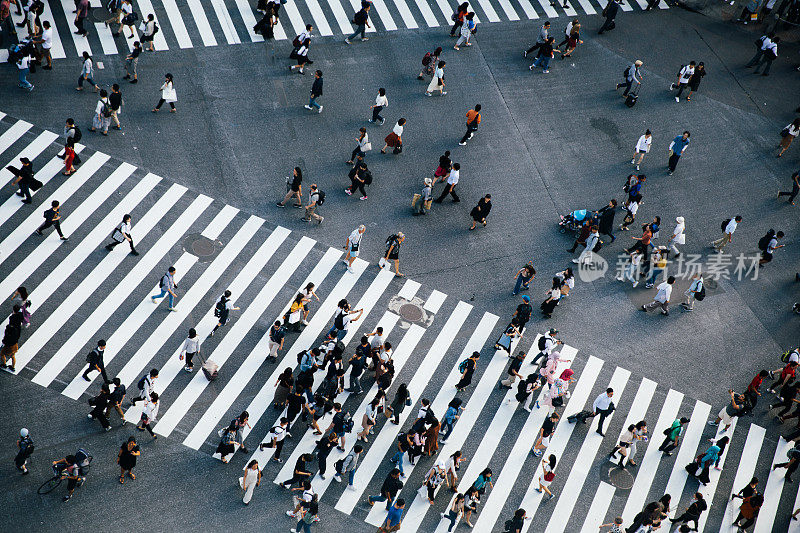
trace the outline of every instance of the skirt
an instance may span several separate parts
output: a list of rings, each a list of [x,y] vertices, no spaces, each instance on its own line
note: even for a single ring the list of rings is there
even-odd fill
[[[438,83],[439,78],[438,78],[434,75],[426,90],[429,93],[442,87]]]
[[[278,384],[274,397],[274,405],[282,407],[286,400],[288,396],[289,392],[289,388]]]
[[[402,140],[396,133],[392,132],[385,137],[385,143],[390,147],[398,147],[402,145]]]
[[[510,348],[512,340],[510,336],[504,333],[500,337],[495,344],[510,353]]]
[[[789,147],[792,143],[794,139],[794,136],[790,135],[786,135],[786,136],[782,138],[780,142],[780,146],[785,149]]]

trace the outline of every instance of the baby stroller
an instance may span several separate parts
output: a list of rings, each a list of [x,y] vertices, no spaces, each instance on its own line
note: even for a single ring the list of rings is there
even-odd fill
[[[568,229],[573,232],[578,232],[583,225],[588,219],[592,223],[596,223],[597,219],[597,213],[584,209],[576,210],[566,215],[561,215],[559,223],[559,231],[564,234]]]

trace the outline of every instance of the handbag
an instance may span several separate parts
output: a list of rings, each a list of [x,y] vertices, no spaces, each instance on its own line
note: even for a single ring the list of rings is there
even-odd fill
[[[371,142],[366,142],[361,149],[364,152],[371,151],[372,149],[372,147]]]
[[[412,406],[412,402],[410,397],[407,397],[405,401],[405,405],[408,406]]]
[[[381,257],[379,260],[378,264],[379,268],[383,269],[389,267],[389,262],[385,257]]]
[[[564,405],[564,401],[562,396],[558,396],[554,398],[553,397],[552,404],[554,407],[560,407]]]
[[[146,24],[143,19],[143,21],[139,24],[138,28],[140,32],[144,32],[146,29]]]

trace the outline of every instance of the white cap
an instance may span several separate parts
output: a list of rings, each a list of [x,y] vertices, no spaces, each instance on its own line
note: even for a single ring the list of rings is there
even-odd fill
[[[20,436],[23,437],[23,438],[28,436],[29,434],[29,432],[27,428],[22,428],[20,431]]]

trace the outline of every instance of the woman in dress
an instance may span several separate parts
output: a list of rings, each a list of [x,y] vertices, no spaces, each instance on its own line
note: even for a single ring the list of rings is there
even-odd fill
[[[486,219],[491,210],[492,205],[491,200],[491,194],[486,194],[471,211],[470,214],[472,222],[468,230],[474,230],[479,222],[485,227],[487,224]]]
[[[495,344],[495,350],[503,350],[510,354],[511,346],[513,339],[521,335],[516,318],[515,317],[507,327],[504,332]]]
[[[547,291],[547,298],[540,306],[544,318],[552,318],[552,313],[561,298],[561,291],[562,279],[554,276],[551,289]]]
[[[357,440],[362,440],[365,442],[369,442],[367,436],[369,435],[370,431],[375,424],[378,411],[378,406],[380,401],[376,396],[368,405],[362,419],[362,431],[357,434]]]
[[[515,286],[512,293],[515,297],[522,290],[529,290],[530,283],[535,276],[536,272],[532,262],[529,262],[518,271],[515,277]]]
[[[345,163],[352,165],[354,160],[358,156],[364,157],[366,155],[365,152],[371,150],[371,145],[367,131],[365,127],[360,127],[359,134],[356,140],[358,144],[352,152],[350,159]]]
[[[800,118],[798,118],[786,126],[781,132],[781,140],[778,147],[781,149],[777,156],[779,159],[793,142],[794,138],[800,134]]]
[[[276,390],[274,397],[273,406],[276,409],[281,410],[285,407],[288,396],[294,385],[294,380],[291,367],[287,367],[278,377],[275,384]]]
[[[628,455],[628,463],[636,466],[636,464],[633,460],[638,450],[638,442],[642,441],[647,443],[648,437],[647,435],[648,431],[646,421],[642,420],[637,423],[633,432],[634,438],[631,444]]]
[[[428,64],[423,64],[422,68],[417,78],[417,79],[422,80],[427,76],[433,75],[436,66],[442,53],[442,47],[437,47],[434,51],[430,53],[429,60]]]
[[[700,62],[696,67],[694,72],[690,78],[688,83],[690,91],[687,97],[687,101],[690,101],[693,93],[697,91],[702,80],[706,73],[703,62]]]
[[[321,301],[315,292],[315,285],[313,282],[309,282],[304,289],[299,292],[303,295],[303,302],[304,314],[303,321],[305,325],[308,325],[307,320],[310,310],[308,305],[314,298],[317,302]]]
[[[260,485],[261,477],[261,472],[257,461],[252,459],[246,468],[243,477],[239,477],[239,486],[244,490],[243,502],[247,506],[251,500],[253,492],[255,487]]]
[[[445,95],[447,91],[444,91],[445,86],[444,77],[444,68],[446,64],[445,60],[440,60],[435,66],[432,78],[426,89],[425,94],[427,96],[432,96],[433,91],[438,90],[441,96]]]
[[[236,447],[236,434],[237,428],[234,420],[227,429],[224,430],[220,443],[215,452],[220,454],[223,463],[228,463],[232,454],[235,453]]]
[[[140,454],[140,449],[136,442],[135,437],[130,436],[127,441],[128,442],[123,443],[118,454],[117,462],[120,467],[119,483],[124,485],[126,473],[132,480],[137,479],[132,469],[136,466],[137,458]]]
[[[555,495],[548,489],[555,477],[554,470],[556,463],[556,456],[551,454],[548,459],[542,462],[542,472],[538,479],[539,488],[534,489],[540,493],[546,492],[548,496],[551,500]]]
[[[391,147],[393,148],[393,153],[398,155],[402,150],[402,135],[406,122],[406,118],[400,118],[390,134],[387,135],[385,139],[385,144],[381,151],[382,155],[386,153],[386,148]]]
[[[471,486],[465,494],[464,509],[464,521],[471,529],[474,525],[469,521],[473,512],[477,512],[477,507],[480,502],[480,495],[477,489]]]
[[[158,112],[164,103],[169,103],[170,107],[170,112],[172,113],[176,112],[175,103],[177,100],[177,94],[175,88],[172,74],[168,73],[165,76],[165,80],[160,89],[161,93],[161,97],[155,108],[153,108],[152,112]]]

